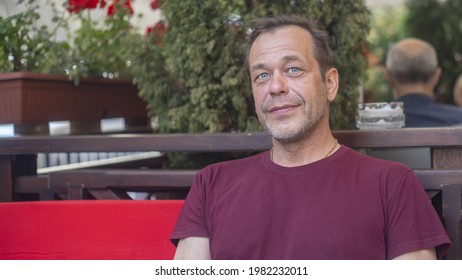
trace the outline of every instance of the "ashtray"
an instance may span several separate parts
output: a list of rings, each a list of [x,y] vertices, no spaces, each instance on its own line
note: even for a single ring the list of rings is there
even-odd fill
[[[403,102],[377,102],[375,103],[362,103],[358,104],[358,110],[356,118],[356,127],[360,129],[387,129],[402,128],[405,124],[405,116],[403,112]]]

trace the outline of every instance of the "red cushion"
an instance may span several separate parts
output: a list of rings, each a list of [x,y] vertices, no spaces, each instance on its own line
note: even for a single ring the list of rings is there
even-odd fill
[[[102,259],[109,260],[121,259],[125,260],[140,259],[172,259],[175,249],[169,238],[183,203],[181,200],[136,201],[124,200],[120,201],[110,200],[85,200],[83,201],[65,201],[21,202],[0,203],[0,259],[67,259],[90,260]]]

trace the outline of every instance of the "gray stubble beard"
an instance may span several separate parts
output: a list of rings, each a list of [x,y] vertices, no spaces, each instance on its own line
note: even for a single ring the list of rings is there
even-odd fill
[[[272,124],[264,120],[266,115],[262,114],[262,116],[258,115],[259,120],[262,125],[269,134],[276,140],[281,143],[291,143],[299,141],[307,137],[316,129],[319,124],[321,120],[326,114],[329,107],[327,103],[328,103],[327,98],[319,99],[313,107],[314,108],[318,107],[323,109],[312,116],[311,117],[305,106],[303,106],[303,118],[297,124],[294,128],[289,131],[286,129],[279,127],[285,125],[281,124],[277,124],[275,128]],[[328,94],[323,86],[322,93],[325,98]],[[261,112],[267,112],[264,108],[266,106],[262,105]],[[302,98],[302,105],[305,105],[305,102]],[[290,123],[290,120],[285,120]]]

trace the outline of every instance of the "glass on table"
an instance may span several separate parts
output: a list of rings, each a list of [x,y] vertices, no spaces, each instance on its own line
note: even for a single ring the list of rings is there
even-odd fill
[[[385,129],[402,128],[405,124],[405,116],[403,110],[404,106],[403,102],[377,102],[373,103],[362,103],[358,104],[357,114],[356,119],[356,127],[360,129]]]

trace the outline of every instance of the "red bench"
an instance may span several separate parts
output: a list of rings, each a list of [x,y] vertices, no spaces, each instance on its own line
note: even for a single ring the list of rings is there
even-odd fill
[[[101,260],[172,259],[175,249],[169,238],[183,203],[181,200],[145,201],[85,200],[81,201],[43,201],[0,203],[0,259],[7,260],[27,259],[28,260],[47,259],[59,260],[63,259],[82,260]]]

